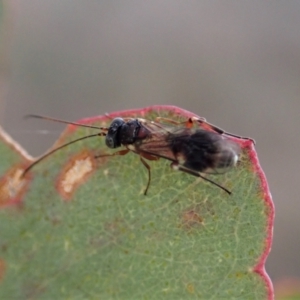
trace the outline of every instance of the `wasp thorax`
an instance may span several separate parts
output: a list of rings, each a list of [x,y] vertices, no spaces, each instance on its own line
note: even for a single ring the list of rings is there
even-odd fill
[[[122,118],[115,118],[112,122],[108,130],[108,132],[106,136],[106,140],[105,140],[107,147],[112,148],[116,148],[121,146],[120,133],[121,130],[125,122]]]
[[[138,137],[141,126],[141,125],[137,119],[133,119],[128,121],[122,126],[122,130],[120,132],[120,140],[121,144],[125,145],[129,145],[135,143],[140,138]]]

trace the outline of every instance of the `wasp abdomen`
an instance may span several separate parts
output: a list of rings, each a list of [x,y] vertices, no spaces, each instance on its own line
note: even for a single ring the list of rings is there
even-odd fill
[[[233,167],[236,163],[238,158],[239,146],[235,143],[217,133],[201,130],[191,131],[190,129],[186,129],[174,134],[171,134],[169,138],[170,147],[175,156],[181,164],[187,168],[200,172],[202,172],[210,169],[212,170]]]

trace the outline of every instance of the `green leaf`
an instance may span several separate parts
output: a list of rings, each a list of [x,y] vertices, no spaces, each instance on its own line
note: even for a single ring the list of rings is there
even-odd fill
[[[264,270],[264,264],[271,247],[274,210],[266,180],[259,165],[252,141],[234,139],[242,146],[242,154],[238,166],[221,175],[209,177],[232,191],[232,196],[200,178],[172,170],[168,160],[147,161],[151,168],[152,180],[147,196],[143,194],[148,179],[147,171],[136,154],[132,152],[126,155],[94,159],[95,155],[112,152],[105,146],[103,137],[94,137],[74,144],[55,153],[34,167],[23,180],[22,191],[18,189],[21,183],[13,180],[12,199],[7,198],[8,177],[12,178],[15,170],[28,163],[28,157],[17,156],[4,138],[0,147],[2,160],[0,164],[1,176],[0,190],[2,201],[0,232],[0,299],[32,298],[37,299],[243,299],[273,299],[273,286]],[[85,119],[83,123],[107,127],[115,116],[141,117],[152,120],[158,115],[182,122],[193,114],[175,107],[165,106],[156,106],[138,110],[115,113],[107,116]],[[54,147],[83,136],[95,133],[95,129],[90,129],[69,125]]]

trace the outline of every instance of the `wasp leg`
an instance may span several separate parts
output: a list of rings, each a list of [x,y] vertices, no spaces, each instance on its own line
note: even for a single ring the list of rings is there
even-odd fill
[[[219,127],[216,126],[212,124],[207,122],[206,120],[202,118],[192,117],[193,118],[189,118],[189,122],[196,123],[200,124],[203,128],[208,130],[212,130],[220,134],[226,134],[226,135],[238,138],[252,141],[254,144],[255,146],[255,140],[251,138],[247,137],[244,137],[230,133],[225,131]]]
[[[98,158],[103,157],[112,156],[121,155],[119,156],[125,155],[130,151],[129,149],[125,149],[123,150],[117,151],[113,153],[107,154],[103,154],[95,156],[94,158]]]
[[[140,159],[142,163],[146,168],[148,171],[148,182],[146,188],[144,192],[144,195],[146,195],[149,187],[150,186],[151,178],[151,169],[147,162],[143,159],[143,157],[149,160],[158,160],[159,158],[160,157],[153,156],[146,153],[140,153]]]
[[[177,170],[182,171],[194,176],[199,177],[207,181],[220,188],[226,192],[230,195],[232,193],[229,190],[215,182],[203,176],[198,172],[187,168],[181,165],[177,162],[173,162],[172,161],[171,166],[174,170]]]
[[[150,186],[151,178],[151,169],[149,165],[147,163],[142,157],[141,155],[140,158],[140,159],[142,163],[146,168],[148,171],[148,180],[146,188],[144,192],[144,195],[146,195],[149,187]]]
[[[188,121],[182,122],[178,122],[168,118],[160,117],[158,117],[154,119],[156,120],[154,121],[158,122],[165,121],[163,122],[169,123],[175,125],[183,125],[188,128],[191,128],[192,127],[194,122],[193,123],[192,118],[189,118]],[[206,122],[206,119],[204,118],[198,117],[200,118],[196,118],[204,122]]]
[[[144,195],[146,195],[151,181],[151,172],[150,167],[147,163],[143,158],[143,157],[149,160],[158,160],[159,158],[146,153],[140,153],[140,159],[142,163],[146,168],[148,171],[148,182],[146,188],[144,192]],[[128,149],[122,149],[124,150],[117,151],[113,153],[109,154],[104,154],[95,156],[95,158],[120,155],[121,156],[125,155],[132,150]]]

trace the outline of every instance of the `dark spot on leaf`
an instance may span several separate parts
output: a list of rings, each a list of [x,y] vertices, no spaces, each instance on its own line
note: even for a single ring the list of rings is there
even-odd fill
[[[248,252],[249,256],[252,256],[252,258],[255,254],[255,250],[254,249],[250,249]]]
[[[181,220],[181,226],[179,227],[182,227],[186,229],[196,228],[204,224],[205,219],[213,218],[214,220],[215,216],[215,214],[212,203],[206,199],[196,204],[195,205],[184,210],[180,218]]]
[[[3,280],[6,269],[6,265],[4,260],[0,258],[0,282]]]
[[[186,288],[188,292],[188,293],[193,294],[194,294],[195,290],[195,288],[193,284],[192,283],[188,283],[190,284],[187,284]]]
[[[244,273],[246,272],[236,272],[235,275],[236,278],[239,279],[243,278],[246,274]]]
[[[202,218],[197,210],[186,210],[182,215],[182,226],[187,229],[192,229],[190,228],[195,227],[200,225],[203,223],[203,219]]]

